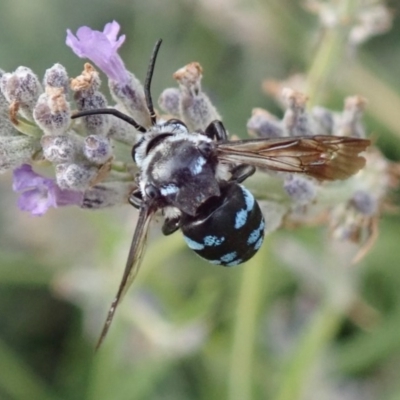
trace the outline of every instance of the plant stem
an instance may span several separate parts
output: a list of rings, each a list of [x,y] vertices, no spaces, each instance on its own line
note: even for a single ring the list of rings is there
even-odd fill
[[[251,398],[252,378],[252,370],[257,321],[257,317],[262,293],[265,291],[265,278],[262,274],[266,268],[266,254],[269,246],[264,242],[261,253],[254,259],[249,262],[243,267],[243,271],[239,296],[236,312],[236,318],[233,330],[233,341],[230,365],[228,388],[228,400],[245,400]]]
[[[302,398],[304,387],[308,381],[308,377],[321,353],[336,334],[342,321],[342,314],[331,304],[327,301],[321,304],[321,308],[316,312],[313,319],[307,327],[295,351],[291,354],[290,359],[285,369],[282,373],[282,378],[277,396],[273,397],[277,400],[293,400]]]
[[[355,15],[359,7],[360,0],[342,0],[336,7],[336,12],[337,22],[331,27],[326,27],[324,34],[308,72],[307,77],[306,92],[309,97],[309,107],[322,103],[321,98],[325,92],[326,88],[326,83],[339,63],[343,60],[343,56],[346,49],[346,43],[348,39],[349,31]]]

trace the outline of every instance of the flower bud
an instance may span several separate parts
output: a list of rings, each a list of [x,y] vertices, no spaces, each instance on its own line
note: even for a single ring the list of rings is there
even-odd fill
[[[82,117],[83,123],[88,134],[99,135],[105,135],[109,132],[110,126],[110,121],[109,115],[94,115]],[[91,96],[83,97],[75,96],[76,103],[80,111],[87,110],[103,108],[107,108],[107,102],[105,97],[102,93],[98,92],[94,92]]]
[[[312,202],[316,198],[317,194],[317,189],[315,183],[310,179],[300,175],[290,174],[285,177],[283,186],[286,192],[291,198],[296,205],[304,206]]]
[[[270,138],[274,138],[283,136],[284,131],[283,130],[281,121],[276,117],[265,110],[258,108],[252,110],[252,116],[247,123],[247,127],[249,135],[259,137]]]
[[[315,106],[311,111],[311,115],[313,119],[314,123],[314,130],[313,135],[332,135],[333,133],[335,118],[334,114],[329,110],[321,106]]]
[[[1,91],[0,92],[0,136],[4,137],[7,136],[15,135],[16,131],[10,120],[9,115],[9,105],[6,99]],[[0,81],[3,74],[4,76],[4,71],[0,70]]]
[[[385,33],[391,28],[394,15],[385,4],[372,4],[375,2],[371,2],[371,4],[366,6],[360,12],[357,19],[359,22],[357,25],[353,26],[349,34],[349,41],[352,46],[357,46],[371,38],[373,36]]]
[[[181,94],[180,105],[180,114],[190,130],[205,130],[210,123],[215,120],[220,120],[221,118],[213,105],[207,95],[201,91],[202,68],[198,62],[192,62],[174,73],[173,78],[178,81]]]
[[[90,135],[85,139],[84,146],[84,154],[88,160],[100,165],[105,163],[112,155],[112,147],[110,141],[107,137],[96,135]]]
[[[351,200],[351,205],[359,212],[365,215],[371,216],[376,214],[378,210],[378,202],[374,195],[364,190],[357,190],[354,194]]]
[[[32,120],[32,112],[39,96],[43,90],[37,77],[29,68],[20,66],[14,73],[4,73],[0,82],[0,87],[5,97],[9,103],[17,102],[19,106],[19,112],[27,119]]]
[[[144,90],[142,85],[138,79],[133,74],[129,73],[129,79],[125,84],[118,81],[110,80],[108,81],[111,94],[114,100],[125,109],[130,116],[140,125],[146,127],[150,126],[150,115],[146,104]]]
[[[80,142],[80,138],[67,134],[63,135],[56,136],[52,135],[44,135],[41,139],[41,143],[44,157],[49,161],[56,164],[70,162],[75,161],[78,150],[81,144]]]
[[[46,70],[44,77],[43,84],[46,89],[46,87],[59,88],[63,88],[65,97],[68,99],[69,87],[69,80],[67,72],[65,68],[60,64],[56,63],[50,68]]]
[[[308,115],[305,109],[307,100],[307,97],[301,93],[288,88],[285,88],[282,93],[284,100],[288,107],[284,115],[283,120],[283,124],[287,131],[289,136],[306,136],[312,134],[309,124]]]
[[[179,89],[175,88],[166,88],[161,94],[158,100],[159,105],[163,111],[175,117],[180,117],[180,93]]]
[[[0,136],[0,173],[7,171],[9,169],[14,168],[24,163],[30,162],[35,154],[40,150],[40,144],[39,140],[33,137],[17,134],[13,136]]]
[[[80,75],[75,78],[72,78],[70,84],[71,89],[75,92],[83,92],[82,96],[88,92],[94,92],[100,89],[101,81],[98,73],[93,66],[89,63],[84,63],[84,69]]]
[[[43,130],[45,134],[52,135],[61,135],[67,130],[70,124],[70,108],[69,104],[66,100],[65,93],[63,88],[59,88],[46,87],[46,92],[41,95],[40,96],[34,109],[33,114],[35,121],[39,127]]]
[[[340,114],[334,134],[338,136],[349,136],[354,137],[365,138],[366,136],[365,130],[361,120],[363,115],[366,104],[366,100],[360,96],[353,96],[345,99],[345,104],[344,111]]]
[[[100,86],[100,80],[98,72],[87,62],[84,67],[84,70],[81,75],[71,80],[71,89],[75,92],[74,96],[78,110],[80,111],[103,108],[107,108],[107,101],[104,95],[100,92],[98,90]],[[109,115],[93,115],[91,116],[82,117],[83,123],[88,134],[101,135],[106,135],[110,129]]]
[[[96,167],[88,165],[72,163],[72,164],[67,163],[63,163],[56,166],[56,178],[58,186],[62,189],[84,190],[90,187],[91,183],[96,177],[98,170]]]
[[[110,118],[111,127],[109,132],[107,136],[112,139],[128,145],[132,146],[136,143],[138,131],[131,125],[124,121],[118,118]]]

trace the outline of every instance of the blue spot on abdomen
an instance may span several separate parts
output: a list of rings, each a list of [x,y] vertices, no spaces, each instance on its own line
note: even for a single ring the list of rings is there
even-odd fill
[[[205,246],[202,244],[191,239],[185,235],[183,235],[184,239],[186,242],[189,248],[193,250],[203,250]]]
[[[234,227],[235,229],[239,229],[244,226],[247,220],[247,212],[244,208],[236,213],[235,219],[235,223]]]

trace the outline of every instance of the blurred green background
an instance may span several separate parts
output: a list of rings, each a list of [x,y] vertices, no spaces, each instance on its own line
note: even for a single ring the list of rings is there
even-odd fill
[[[137,282],[118,311],[109,335],[100,353],[94,354],[94,345],[121,276],[135,223],[135,211],[129,207],[98,212],[67,209],[52,210],[39,219],[18,211],[10,173],[0,176],[0,400],[48,399],[252,399],[364,399],[400,399],[399,371],[400,367],[400,219],[397,213],[385,213],[380,222],[380,236],[371,251],[357,266],[347,266],[341,245],[331,245],[323,227],[276,232],[267,239],[260,254],[246,266],[229,269],[219,268],[202,261],[186,249],[179,234],[162,238],[156,224],[152,231],[146,256]],[[153,82],[153,94],[156,98],[164,88],[175,85],[171,74],[190,61],[200,61],[204,70],[203,86],[214,102],[230,131],[245,138],[247,121],[253,107],[262,107],[281,116],[279,105],[261,91],[263,79],[285,79],[295,72],[308,72],[321,45],[319,18],[307,12],[297,0],[248,0],[90,0],[0,0],[0,67],[7,72],[25,64],[42,77],[45,70],[59,61],[73,77],[81,73],[83,62],[64,45],[67,27],[74,32],[83,24],[102,31],[104,24],[116,19],[127,39],[120,52],[128,68],[143,80],[153,44],[160,37],[164,39]],[[364,124],[388,159],[400,160],[400,44],[399,3],[395,0],[388,4],[395,17],[391,31],[375,37],[350,54],[343,48],[328,68],[326,83],[318,94],[319,104],[340,111],[344,97],[358,93],[369,100]],[[332,273],[335,297],[329,300],[319,279],[325,279]],[[351,296],[352,307],[343,313],[333,305]],[[399,204],[395,192],[391,202]],[[350,3],[331,0],[328,4]]]

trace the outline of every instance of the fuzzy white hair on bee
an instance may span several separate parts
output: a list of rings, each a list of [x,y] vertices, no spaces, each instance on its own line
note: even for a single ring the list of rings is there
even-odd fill
[[[99,114],[109,114],[121,119],[135,127],[138,132],[136,144],[132,147],[132,157],[138,168],[137,187],[130,195],[129,202],[140,211],[123,276],[116,296],[111,306],[96,348],[100,347],[107,333],[119,303],[136,276],[144,254],[144,247],[150,222],[157,210],[164,214],[163,234],[168,235],[180,230],[189,248],[210,263],[229,267],[244,263],[255,255],[262,245],[266,223],[258,203],[251,192],[241,184],[258,168],[304,174],[320,180],[345,179],[354,174],[364,166],[365,160],[360,154],[370,144],[369,140],[348,137],[328,136],[284,137],[272,139],[261,138],[232,141],[228,140],[227,133],[221,121],[217,120],[211,122],[204,131],[190,131],[183,120],[175,119],[157,121],[150,90],[157,55],[161,44],[161,39],[155,45],[149,65],[144,87],[146,104],[150,117],[151,127],[145,127],[137,123],[132,117],[112,108],[86,110],[75,113],[72,118],[84,117]]]

